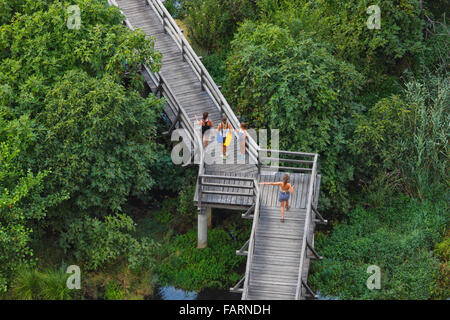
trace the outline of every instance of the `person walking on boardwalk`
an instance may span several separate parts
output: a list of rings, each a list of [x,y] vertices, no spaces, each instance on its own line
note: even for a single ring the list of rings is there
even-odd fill
[[[227,152],[226,140],[229,133],[231,133],[232,128],[231,127],[231,126],[227,120],[226,116],[223,116],[222,119],[221,123],[218,125],[217,129],[219,134],[221,138],[222,148],[223,153],[222,158],[226,160],[227,154],[226,150]]]
[[[279,182],[260,182],[260,184],[267,185],[281,186],[280,187],[279,195],[278,199],[281,205],[281,222],[284,222],[284,207],[286,207],[286,210],[289,210],[289,200],[290,196],[294,191],[294,186],[293,186],[289,183],[290,179],[289,175],[285,174],[283,178],[283,181]]]
[[[246,153],[245,146],[247,134],[247,124],[244,122],[242,122],[239,129],[237,130],[236,135],[240,144],[240,153],[238,153],[238,159],[240,160],[244,160],[245,158],[245,151]]]
[[[195,118],[197,122],[198,125],[201,125],[202,131],[202,141],[203,143],[205,133],[214,126],[213,125],[212,119],[211,121],[208,116],[209,116],[208,112],[203,112],[202,120],[200,122],[197,117],[196,115]],[[209,146],[208,145],[208,137],[206,137],[205,143],[205,147]]]

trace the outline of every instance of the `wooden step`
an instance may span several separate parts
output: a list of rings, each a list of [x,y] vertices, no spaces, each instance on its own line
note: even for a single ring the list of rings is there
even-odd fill
[[[289,257],[300,258],[300,252],[301,252],[300,248],[287,250],[285,248],[281,247],[277,247],[259,246],[255,246],[254,250],[254,254],[259,255],[267,255],[272,256]]]
[[[256,264],[260,263],[263,264],[273,265],[290,266],[294,266],[294,267],[299,265],[300,260],[295,257],[281,256],[267,256],[269,255],[263,256],[253,254],[253,263]]]
[[[295,222],[290,221],[286,221],[282,222],[279,220],[274,221],[271,223],[262,222],[260,218],[257,228],[257,231],[262,231],[275,232],[282,233],[286,232],[289,233],[302,234],[304,229],[304,225],[295,223]]]
[[[302,234],[297,234],[291,233],[287,234],[283,234],[276,231],[268,232],[270,231],[261,231],[261,233],[258,229],[256,232],[256,236],[259,238],[265,237],[268,238],[276,239],[293,240],[302,240]]]
[[[271,292],[266,292],[258,291],[252,292],[254,291],[249,291],[247,298],[249,300],[294,300],[296,295],[292,294],[293,295],[287,294],[275,294]]]
[[[296,291],[296,283],[294,284],[287,284],[273,283],[262,281],[254,281],[250,284],[249,289],[250,287],[252,291],[265,291],[272,292],[275,294],[280,294],[295,295]]]
[[[255,245],[258,246],[278,247],[281,249],[285,249],[289,250],[293,249],[296,250],[301,248],[302,244],[301,240],[288,240],[281,238],[275,238],[267,237],[257,234],[256,233],[255,241]]]
[[[296,282],[297,282],[298,278],[298,273],[290,272],[283,272],[267,270],[260,270],[256,271],[256,270],[250,273],[250,281],[251,283],[254,278],[260,279],[266,281],[280,281],[289,283]]]

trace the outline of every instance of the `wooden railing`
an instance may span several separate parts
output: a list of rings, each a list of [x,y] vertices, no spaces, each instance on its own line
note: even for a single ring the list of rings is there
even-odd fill
[[[202,140],[200,130],[196,130],[185,110],[174,94],[172,89],[161,73],[152,71],[147,65],[143,65],[143,68],[157,88],[155,94],[159,94],[160,97],[164,97],[170,110],[176,117],[175,121],[171,124],[173,128],[177,122],[181,122],[188,135],[188,141],[184,141],[184,143],[191,143],[194,151],[193,153],[194,159],[197,159],[197,163],[199,163],[199,175],[203,174],[204,170],[204,151],[202,147]],[[125,18],[123,22],[129,29],[134,30],[134,28],[130,22],[126,17],[121,9],[122,14]],[[108,0],[108,5],[119,7],[115,0]]]
[[[258,171],[264,170],[268,171],[293,172],[312,172],[314,161],[314,157],[318,155],[314,153],[295,152],[269,149],[264,149],[258,148]],[[271,153],[269,158],[268,153]]]
[[[317,174],[317,154],[275,150],[261,149],[253,138],[249,135],[246,141],[247,151],[251,161],[259,166],[257,170],[275,168],[279,171],[304,171],[311,172],[308,193],[306,219],[302,244],[302,250],[300,258],[299,274],[296,292],[296,299],[301,299],[303,286],[310,292],[308,285],[302,281],[302,272],[306,257],[308,244],[307,237],[312,219],[313,205],[312,203]],[[202,89],[206,91],[222,114],[226,115],[233,129],[237,129],[241,126],[239,121],[221,92],[196,54],[178,26],[160,0],[145,0],[157,15],[162,24],[165,31],[169,33],[181,51],[183,59],[188,63],[201,83]],[[209,185],[203,182],[203,178],[225,179],[234,180],[231,176],[204,175],[204,155],[202,139],[180,103],[177,99],[169,85],[160,73],[151,71],[148,67],[143,67],[157,87],[158,93],[166,98],[167,103],[172,112],[176,116],[175,123],[171,124],[175,126],[177,122],[181,122],[183,126],[187,131],[192,142],[197,145],[195,156],[199,157],[198,185]],[[248,293],[249,281],[255,243],[255,239],[260,213],[260,190],[257,179],[247,178],[253,180],[254,193],[250,196],[255,197],[253,225],[248,245],[248,256],[245,277],[238,284],[244,282],[242,299],[247,299]],[[267,160],[293,164],[293,166],[269,166],[265,163]],[[292,157],[313,157],[314,160],[308,160],[292,159]],[[128,28],[135,30],[126,17],[124,23]],[[108,0],[109,4],[118,7],[116,0]],[[260,155],[270,151],[272,157],[268,158]],[[199,207],[201,207],[201,190],[199,196]],[[240,196],[247,196],[250,194],[236,193]],[[242,177],[237,177],[237,180],[242,180]],[[302,165],[301,168],[294,165]],[[272,155],[283,155],[278,157]]]
[[[240,122],[205,67],[189,43],[184,36],[182,31],[172,17],[160,0],[145,0],[152,8],[157,15],[162,24],[165,31],[169,33],[181,51],[183,59],[188,63],[199,80],[202,86],[202,89],[206,91],[213,101],[215,105],[221,113],[226,115],[233,129],[237,129],[240,128]],[[258,151],[259,147],[253,138],[249,136],[246,140],[247,149],[251,162],[257,164]]]
[[[242,296],[242,300],[246,300],[248,296],[250,273],[251,267],[253,263],[256,233],[259,222],[260,210],[260,196],[261,194],[259,185],[255,183],[256,191],[256,196],[254,212],[254,216],[252,225],[252,229],[248,246],[247,262],[246,266],[245,277]]]
[[[295,298],[297,300],[301,299],[302,295],[302,291],[303,287],[314,297],[316,297],[305,281],[303,281],[303,269],[305,262],[307,258],[308,246],[308,235],[310,230],[311,224],[313,218],[312,216],[313,198],[316,180],[317,180],[317,163],[318,157],[317,153],[314,157],[313,167],[312,167],[308,189],[305,225],[304,226],[302,243],[300,257],[300,262],[299,266],[298,279]]]
[[[201,207],[202,201],[202,195],[204,194],[221,195],[230,196],[249,197],[253,198],[257,197],[257,193],[259,189],[257,179],[249,177],[234,176],[216,175],[205,174],[199,172],[197,183],[198,187],[198,206]],[[234,192],[220,191],[209,190],[204,187],[225,187],[229,188],[244,189],[239,191]],[[251,182],[253,184],[249,185],[235,184],[236,180],[237,181]],[[211,182],[211,180],[222,180],[222,183]],[[245,192],[249,190],[253,190],[253,193]],[[210,181],[203,181],[208,180]]]

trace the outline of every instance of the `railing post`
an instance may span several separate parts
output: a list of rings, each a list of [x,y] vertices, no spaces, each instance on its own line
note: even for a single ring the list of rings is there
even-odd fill
[[[163,77],[162,79],[161,75],[159,75],[159,81],[158,86],[156,92],[157,95],[159,92],[160,98],[161,98],[163,94],[162,95],[163,83]]]
[[[166,20],[165,22],[166,17],[165,15],[165,11],[163,10],[162,16],[163,24],[162,22],[163,26],[163,29],[164,33],[167,33],[165,26],[166,26]]]
[[[200,68],[200,73],[201,87],[202,91],[206,90],[204,88],[204,75],[203,68]]]
[[[260,150],[257,149],[257,164],[258,174],[258,178],[261,174],[261,167],[260,154]]]
[[[221,118],[223,115],[223,101],[220,99],[219,105],[221,114]]]
[[[182,48],[181,52],[182,50],[182,57],[183,61],[187,60],[185,59],[185,55],[184,42],[181,38],[181,44]]]

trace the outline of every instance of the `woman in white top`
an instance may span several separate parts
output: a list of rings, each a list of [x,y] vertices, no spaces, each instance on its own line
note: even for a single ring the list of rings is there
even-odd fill
[[[227,155],[226,152],[226,147],[225,143],[228,132],[232,130],[231,126],[228,122],[226,116],[223,116],[222,118],[222,122],[219,124],[217,129],[218,131],[221,135],[223,140],[222,143],[223,157],[225,160]]]
[[[238,159],[243,160],[245,159],[245,153],[246,151],[245,146],[247,134],[247,124],[244,122],[242,122],[239,129],[236,132],[236,136],[240,144],[240,153],[238,153]]]

